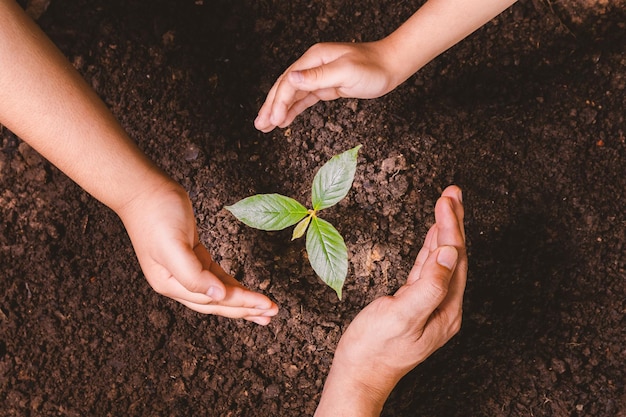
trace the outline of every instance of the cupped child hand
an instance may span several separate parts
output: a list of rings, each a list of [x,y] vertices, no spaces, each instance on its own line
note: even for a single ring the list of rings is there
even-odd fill
[[[190,200],[182,187],[174,183],[167,183],[153,192],[145,191],[118,212],[127,230],[146,279],[155,291],[173,299],[200,313],[220,315],[231,318],[242,318],[265,326],[278,311],[277,305],[264,295],[248,290],[219,266],[199,241],[195,220]]]
[[[435,210],[436,223],[431,227],[405,284],[393,295],[376,299],[359,313],[343,335],[339,343],[316,416],[357,416],[378,415],[386,399],[393,388],[402,377],[443,345],[460,330],[462,315],[462,305],[467,273],[467,261],[463,220],[464,215],[459,187],[451,186],[446,189],[437,203]],[[341,399],[341,393],[349,389],[355,399],[354,404],[347,404],[345,398]]]
[[[383,55],[385,51],[380,42],[369,43],[322,43],[312,46],[279,77],[271,89],[255,120],[255,126],[259,131],[268,132],[277,127],[285,127],[291,123],[298,114],[322,100],[327,101],[342,97],[365,98],[374,98],[382,96],[397,86],[393,80],[393,72],[385,67],[386,60]]]

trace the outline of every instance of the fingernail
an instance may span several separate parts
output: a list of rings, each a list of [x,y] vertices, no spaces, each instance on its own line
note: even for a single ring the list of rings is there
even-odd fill
[[[437,263],[442,266],[450,270],[454,268],[458,257],[458,253],[455,247],[449,246],[441,247],[437,256]]]
[[[459,188],[458,194],[458,198],[459,202],[461,202],[462,204],[463,200],[462,192]]]
[[[220,300],[224,297],[224,293],[223,292],[220,288],[213,286],[211,286],[207,291],[206,295],[212,298],[213,299]]]
[[[272,307],[271,306],[270,304],[261,304],[254,307],[256,309],[262,310],[266,310]]]
[[[298,71],[292,71],[289,76],[292,81],[297,83],[301,83],[304,79],[302,72]]]

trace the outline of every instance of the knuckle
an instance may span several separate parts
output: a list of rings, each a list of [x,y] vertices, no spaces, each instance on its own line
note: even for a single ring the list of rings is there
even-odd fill
[[[430,283],[427,289],[427,294],[430,299],[434,301],[439,300],[443,300],[447,294],[448,290],[447,279],[443,276],[436,276]]]
[[[458,334],[461,329],[462,325],[462,317],[463,316],[459,315],[453,319],[450,325],[450,332],[451,336]]]
[[[195,282],[191,282],[193,283],[186,283],[184,286],[187,290],[193,293],[205,293],[206,291],[201,283]]]
[[[324,48],[324,44],[322,42],[318,42],[311,46],[309,49],[310,52],[317,53],[319,50]]]
[[[310,81],[318,81],[323,79],[324,77],[324,66],[319,66],[311,69],[307,72],[310,77]]]

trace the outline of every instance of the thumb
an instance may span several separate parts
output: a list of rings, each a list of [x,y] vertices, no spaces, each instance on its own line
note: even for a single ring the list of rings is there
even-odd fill
[[[442,246],[430,253],[424,264],[419,279],[410,284],[406,284],[396,293],[396,297],[401,300],[403,305],[402,310],[410,314],[420,327],[425,326],[429,318],[445,299],[447,295],[450,283],[458,258],[458,252],[456,248],[452,246]]]
[[[304,91],[312,91],[344,87],[347,80],[345,69],[341,71],[341,66],[337,64],[337,60],[333,62],[304,70],[294,70],[288,73],[289,81],[298,89]]]
[[[184,242],[178,242],[178,244],[173,245],[165,255],[162,264],[173,276],[181,285],[191,292],[196,293],[204,294],[216,301],[222,300],[225,296],[225,286],[217,276],[208,270],[210,265],[206,267],[202,261],[210,256],[202,244],[198,244],[195,248]]]

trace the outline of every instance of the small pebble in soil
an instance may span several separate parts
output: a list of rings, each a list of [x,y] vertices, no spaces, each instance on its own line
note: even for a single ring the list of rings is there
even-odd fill
[[[200,153],[200,150],[198,146],[194,144],[189,144],[185,150],[184,153],[184,159],[187,161],[193,161],[197,159]]]
[[[265,398],[275,398],[279,396],[280,394],[280,387],[276,384],[270,384],[265,390],[263,396]]]

